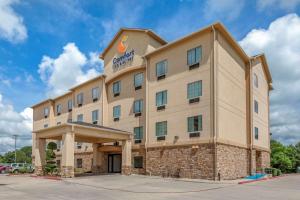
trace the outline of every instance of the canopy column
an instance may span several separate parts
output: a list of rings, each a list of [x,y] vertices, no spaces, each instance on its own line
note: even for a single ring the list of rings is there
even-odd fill
[[[44,174],[43,169],[46,162],[46,139],[44,139],[36,137],[34,143],[35,141],[34,149],[35,161],[34,159],[35,169],[35,174],[38,175],[42,175]]]
[[[131,151],[132,153],[131,148],[131,139],[127,140],[122,141],[122,174],[126,175],[130,175],[131,173]]]
[[[98,174],[104,172],[104,153],[99,151],[98,149],[101,145],[102,144],[94,143],[93,144],[93,162],[92,171],[94,174]]]
[[[74,149],[75,143],[74,145],[75,138],[75,134],[72,132],[67,132],[62,135],[62,151],[61,170],[61,176],[65,178],[69,178],[74,177]]]

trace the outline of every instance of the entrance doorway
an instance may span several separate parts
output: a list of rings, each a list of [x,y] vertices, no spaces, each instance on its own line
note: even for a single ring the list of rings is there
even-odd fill
[[[108,173],[121,173],[121,154],[108,154]]]

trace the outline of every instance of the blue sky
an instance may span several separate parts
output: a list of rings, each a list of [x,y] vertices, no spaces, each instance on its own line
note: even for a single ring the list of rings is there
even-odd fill
[[[300,42],[296,34],[300,32],[300,0],[256,0],[251,1],[241,0],[190,0],[130,1],[66,0],[62,1],[56,0],[0,0],[0,134],[9,136],[15,132],[30,137],[30,110],[26,108],[50,96],[58,95],[70,86],[94,76],[102,71],[102,62],[96,58],[120,27],[135,27],[152,29],[167,41],[171,41],[210,24],[216,21],[221,21],[248,53],[250,55],[262,52],[266,52],[273,77],[276,90],[271,97],[271,109],[272,131],[276,138],[286,143],[293,143],[300,139],[300,112],[299,107],[300,97],[300,88],[297,83],[300,79],[299,60],[293,56],[300,56]],[[3,143],[0,153],[10,148],[11,140],[3,136],[0,140],[0,147]],[[73,72],[71,76],[57,77],[59,71]],[[284,53],[279,53],[277,49],[283,49]],[[281,60],[289,60],[287,64]],[[29,141],[20,144],[30,144]],[[292,122],[286,119],[292,118]],[[71,62],[69,58],[74,58]],[[7,127],[9,123],[9,131]]]

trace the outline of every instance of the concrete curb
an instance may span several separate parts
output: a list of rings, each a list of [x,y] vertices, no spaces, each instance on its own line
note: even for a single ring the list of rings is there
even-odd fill
[[[277,176],[275,177],[263,178],[255,180],[247,180],[239,182],[237,183],[240,184],[244,184],[256,182],[270,180],[279,178],[284,177],[286,176]]]
[[[55,180],[60,181],[63,179],[61,177],[53,176],[43,176],[32,175],[29,177],[35,178],[39,178],[44,179]]]

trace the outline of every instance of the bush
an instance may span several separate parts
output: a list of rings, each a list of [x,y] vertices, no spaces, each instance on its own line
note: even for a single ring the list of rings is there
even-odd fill
[[[265,173],[268,174],[272,174],[272,176],[278,176],[282,175],[282,171],[280,169],[272,168],[265,168]]]
[[[265,173],[268,174],[272,174],[273,170],[273,168],[265,168]]]
[[[18,173],[19,173],[23,174],[28,172],[27,168],[25,167],[20,168],[18,169]]]
[[[283,175],[282,174],[281,170],[279,169],[278,168],[277,175],[279,176]]]
[[[277,176],[277,169],[273,168],[272,169],[272,176]]]

